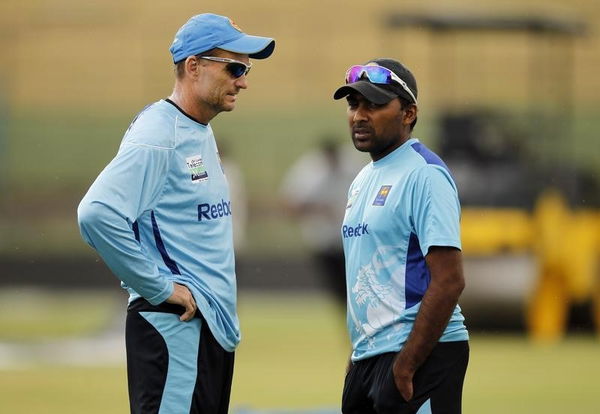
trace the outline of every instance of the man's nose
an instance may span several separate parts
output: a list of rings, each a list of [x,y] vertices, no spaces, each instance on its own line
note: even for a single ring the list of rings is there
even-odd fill
[[[235,84],[238,88],[243,89],[247,89],[248,85],[247,84],[247,79],[246,75],[243,75],[236,79]]]
[[[354,112],[353,119],[354,122],[358,122],[363,121],[367,119],[366,112],[361,104],[360,104]]]

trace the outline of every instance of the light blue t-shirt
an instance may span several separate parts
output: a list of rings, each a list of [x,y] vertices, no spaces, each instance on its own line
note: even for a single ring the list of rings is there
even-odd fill
[[[346,212],[341,231],[345,251],[348,306],[348,327],[353,348],[352,360],[356,361],[387,352],[399,352],[411,331],[423,296],[430,282],[430,275],[424,258],[432,246],[450,246],[460,249],[460,207],[456,187],[447,167],[440,158],[415,139],[410,139],[387,156],[364,167],[354,180],[349,190]],[[468,335],[460,307],[456,307],[440,341],[468,340]]]
[[[232,233],[232,209],[227,181],[223,171],[211,127],[194,121],[169,102],[162,100],[149,106],[138,115],[125,134],[117,155],[98,176],[79,205],[78,218],[82,236],[99,254],[129,292],[131,302],[141,296],[156,305],[166,300],[173,292],[173,281],[185,285],[190,289],[201,312],[218,342],[228,351],[233,351],[239,342],[240,336],[236,305],[236,282]]]

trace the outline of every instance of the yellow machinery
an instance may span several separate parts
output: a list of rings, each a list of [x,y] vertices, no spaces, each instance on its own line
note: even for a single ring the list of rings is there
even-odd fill
[[[487,256],[502,252],[534,252],[537,264],[538,277],[527,308],[527,325],[532,338],[539,341],[551,341],[561,338],[566,329],[568,312],[571,305],[592,300],[594,312],[593,316],[596,328],[600,326],[600,212],[596,209],[585,209],[571,210],[558,192],[549,190],[540,197],[534,210],[530,213],[522,209],[474,208],[464,208],[462,215],[462,240],[465,254],[471,256]]]

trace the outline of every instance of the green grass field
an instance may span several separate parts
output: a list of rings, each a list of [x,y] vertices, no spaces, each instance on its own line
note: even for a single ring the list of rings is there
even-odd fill
[[[345,365],[349,351],[340,311],[323,296],[273,293],[253,294],[242,292],[240,296],[240,315],[243,331],[243,341],[237,352],[231,408],[233,413],[246,409],[252,412],[274,412],[279,408],[289,413],[324,408],[335,410],[338,405]],[[600,344],[591,337],[571,337],[556,345],[537,346],[528,342],[523,335],[509,336],[474,334],[471,343],[471,356],[464,396],[464,412],[468,414],[518,414],[575,412],[592,414],[600,412],[597,390],[600,379]],[[86,366],[45,361],[0,368],[0,413],[128,413],[125,369],[122,363],[104,363],[91,356]],[[33,312],[26,302],[21,309],[13,304],[12,312],[3,311],[0,316],[0,352],[6,342],[14,344],[17,336],[28,343],[44,341],[51,327],[56,326],[64,335],[89,334],[89,328],[105,324],[108,315],[112,316],[121,298],[83,294],[77,298],[60,297],[64,306],[62,315],[56,301],[49,300],[51,311],[46,316],[44,325],[27,323],[27,314]],[[65,332],[63,320],[73,314],[74,304],[80,304],[83,298],[89,305],[81,308],[79,318],[88,322]],[[19,336],[11,333],[14,328],[12,315],[21,314],[22,327]]]

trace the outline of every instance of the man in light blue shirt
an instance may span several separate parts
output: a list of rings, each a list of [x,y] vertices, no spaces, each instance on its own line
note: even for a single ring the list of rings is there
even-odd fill
[[[347,98],[347,111],[352,140],[357,150],[370,153],[373,161],[362,169],[351,185],[341,232],[346,260],[348,327],[353,349],[343,394],[342,409],[344,414],[392,413],[396,414],[461,413],[462,386],[468,361],[468,335],[457,301],[464,287],[460,237],[460,207],[456,186],[448,169],[442,160],[411,135],[417,120],[417,86],[413,74],[400,63],[391,59],[375,59],[364,65],[351,66],[346,75],[346,84],[335,92],[334,99]]]
[[[126,133],[116,156],[99,175],[79,205],[78,216],[82,236],[100,255],[130,294],[126,328],[126,341],[130,405],[132,413],[227,413],[233,369],[234,351],[240,339],[236,302],[236,284],[231,220],[236,207],[231,205],[227,180],[209,122],[220,112],[234,110],[239,91],[247,88],[247,75],[251,67],[250,58],[265,59],[274,51],[274,39],[247,35],[230,18],[213,14],[201,14],[193,17],[178,30],[170,49],[177,74],[172,96],[148,106],[134,119]]]

